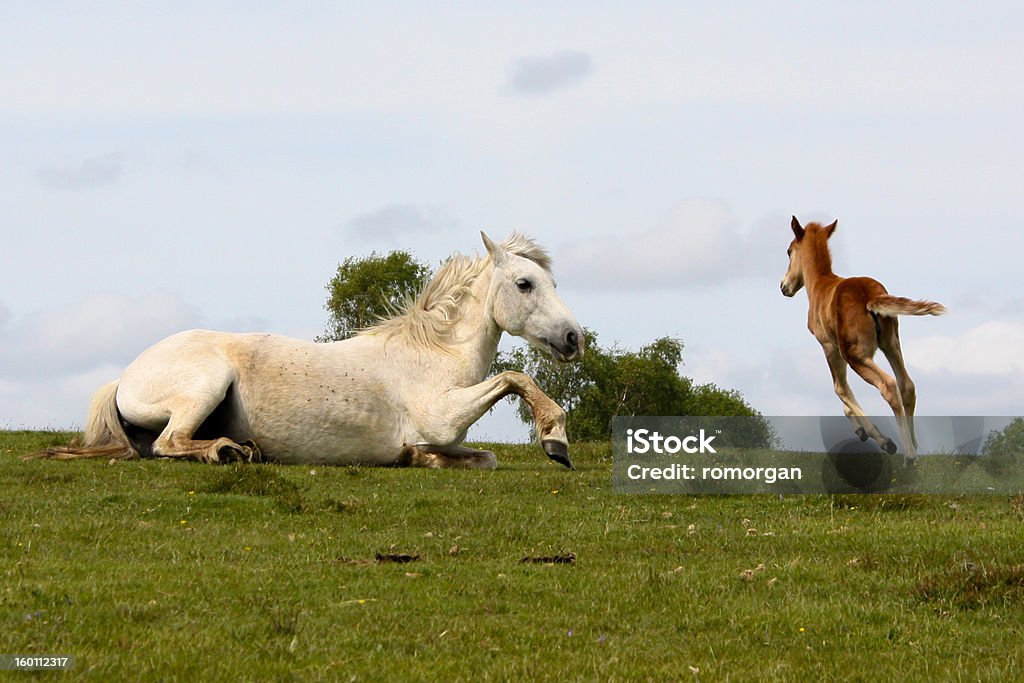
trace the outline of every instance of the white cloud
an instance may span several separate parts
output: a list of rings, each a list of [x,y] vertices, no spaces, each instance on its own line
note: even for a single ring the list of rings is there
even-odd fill
[[[346,226],[357,239],[373,242],[397,243],[401,237],[420,234],[435,234],[439,232],[450,232],[458,226],[458,222],[445,209],[435,206],[392,203],[374,211],[359,215],[347,222]]]
[[[79,162],[71,162],[61,166],[45,166],[37,169],[37,177],[42,184],[48,188],[60,190],[78,190],[112,184],[120,178],[124,169],[123,161],[117,154],[109,154],[85,159]]]
[[[74,303],[60,308],[32,312],[0,328],[0,379],[10,379],[67,377],[70,373],[83,372],[104,363],[125,364],[150,345],[174,332],[197,326],[202,319],[198,311],[173,294],[156,293],[138,297],[110,293],[88,295]]]
[[[908,358],[911,372],[920,389],[921,385],[933,387],[928,403],[930,413],[949,415],[1024,415],[1024,356],[1020,353],[1024,346],[1024,323],[1011,320],[991,320],[955,335],[934,335],[914,340],[912,358]]]
[[[89,369],[43,380],[36,377],[10,380],[0,377],[0,429],[81,429],[84,424],[91,396],[101,386],[117,378],[123,369],[120,365],[102,364]]]
[[[922,338],[914,342],[914,364],[926,372],[939,374],[943,373],[1000,376],[1012,375],[1024,381],[1024,322],[994,320],[979,325],[958,335],[935,335]],[[1020,388],[1024,391],[1024,382]]]
[[[565,279],[573,281],[574,287],[602,289],[676,289],[712,284],[750,277],[763,276],[779,268],[777,260],[766,259],[764,251],[768,243],[784,248],[785,234],[770,234],[766,226],[749,232],[740,231],[736,219],[726,205],[718,202],[695,200],[678,203],[663,221],[655,227],[638,232],[596,236],[562,245],[558,252],[571,255],[561,267]]]
[[[520,58],[514,63],[509,77],[508,88],[513,93],[533,96],[544,95],[576,85],[586,79],[593,71],[592,59],[588,54],[577,51],[565,51],[545,56]]]

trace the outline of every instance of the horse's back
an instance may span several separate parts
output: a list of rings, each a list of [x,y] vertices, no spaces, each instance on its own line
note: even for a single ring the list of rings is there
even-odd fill
[[[844,278],[837,283],[833,297],[833,306],[839,311],[847,315],[853,315],[862,313],[866,314],[868,302],[880,295],[888,294],[886,288],[878,281],[869,277],[860,276]]]
[[[389,392],[373,370],[375,353],[372,340],[351,340],[335,344],[320,344],[269,333],[229,333],[197,329],[174,334],[143,351],[121,376],[117,398],[118,409],[130,425],[158,434],[168,423],[172,413],[197,407],[207,415],[197,433],[204,438],[254,439],[268,459],[286,462],[343,462],[397,457],[402,442],[389,443],[388,435],[400,425]],[[384,438],[380,454],[369,444]]]

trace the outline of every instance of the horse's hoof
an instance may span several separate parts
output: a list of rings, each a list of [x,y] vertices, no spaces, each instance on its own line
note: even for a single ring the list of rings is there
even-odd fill
[[[542,447],[550,459],[570,469],[574,469],[568,456],[568,449],[567,444],[553,440],[548,439],[542,441]]]
[[[885,452],[891,455],[896,453],[897,449],[897,445],[892,439],[887,439],[882,443],[882,447]]]
[[[246,460],[251,463],[255,463],[262,462],[262,455],[261,451],[257,445],[253,440],[249,439],[241,443],[242,450],[246,453]]]
[[[866,431],[863,427],[858,427],[855,431],[855,435],[859,438],[861,442],[865,442],[870,437]]]
[[[212,462],[222,464],[251,461],[252,459],[252,452],[249,446],[232,443],[221,445],[215,452]]]

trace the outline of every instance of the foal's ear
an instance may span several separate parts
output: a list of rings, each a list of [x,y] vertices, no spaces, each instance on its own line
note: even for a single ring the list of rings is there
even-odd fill
[[[483,230],[480,234],[485,247],[496,266],[505,260],[506,253],[501,247],[493,242]]]
[[[824,232],[826,236],[826,239],[830,238],[836,229],[838,220],[835,220],[829,225],[824,228]]]
[[[796,216],[794,215],[791,222],[791,227],[794,233],[797,240],[801,240],[804,236],[805,230],[800,224]]]

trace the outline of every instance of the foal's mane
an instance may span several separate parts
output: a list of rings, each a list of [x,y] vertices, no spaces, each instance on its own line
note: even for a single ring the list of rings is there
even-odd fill
[[[819,271],[832,273],[832,258],[825,226],[812,221],[805,226],[805,234],[801,241],[807,243],[810,247],[807,263],[813,263]]]
[[[471,294],[471,288],[478,277],[493,264],[490,254],[483,257],[471,257],[456,253],[443,264],[435,275],[414,298],[410,298],[393,316],[363,330],[359,334],[371,335],[378,334],[389,338],[400,337],[417,346],[427,349],[444,350],[449,342],[453,328],[462,319],[462,300]],[[550,272],[551,259],[546,251],[532,240],[519,233],[515,233],[498,246],[507,253],[527,258]]]

